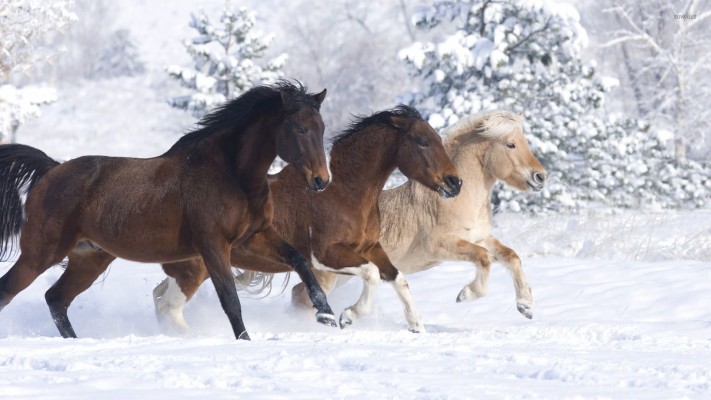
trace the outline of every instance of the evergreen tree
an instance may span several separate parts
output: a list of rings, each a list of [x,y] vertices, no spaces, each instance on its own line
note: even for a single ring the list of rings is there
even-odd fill
[[[420,108],[435,128],[443,128],[466,116],[487,109],[504,108],[523,113],[527,122],[527,136],[536,154],[549,171],[550,180],[542,195],[526,196],[504,187],[497,187],[493,199],[500,207],[517,211],[523,208],[528,210],[578,208],[591,201],[616,206],[635,206],[647,200],[666,206],[676,205],[653,184],[665,153],[661,141],[640,123],[620,118],[616,120],[601,113],[604,96],[617,84],[616,80],[598,76],[595,62],[583,63],[580,52],[587,44],[587,35],[580,23],[578,13],[572,6],[551,1],[523,1],[460,0],[435,3],[432,7],[422,8],[413,18],[417,26],[425,29],[452,23],[457,25],[456,32],[438,43],[417,43],[399,52],[412,74],[423,79],[423,91],[406,94],[403,100]],[[711,182],[702,180],[700,194],[711,192]]]
[[[92,71],[91,76],[95,78],[107,78],[123,76],[132,76],[143,73],[145,68],[138,51],[134,43],[128,30],[120,29],[113,32],[106,40],[101,49],[98,57]]]
[[[283,54],[260,66],[255,61],[264,57],[266,51],[274,36],[260,34],[253,30],[256,20],[256,14],[244,8],[233,10],[226,6],[222,14],[219,25],[213,24],[204,12],[191,15],[190,26],[197,31],[198,36],[183,43],[194,62],[194,68],[186,68],[174,65],[168,68],[169,75],[178,80],[182,86],[191,89],[194,93],[174,98],[170,102],[172,106],[188,110],[195,116],[199,118],[212,107],[237,96],[256,85],[273,82],[282,76],[281,69],[287,57]]]
[[[25,76],[44,63],[52,61],[59,51],[47,44],[47,40],[58,33],[62,33],[69,24],[78,18],[71,10],[71,3],[63,1],[21,0],[7,0],[0,4],[0,142],[14,142],[18,127],[27,120],[40,114],[39,105],[50,103],[56,100],[56,92],[53,88],[29,85],[22,87],[15,86],[18,76]]]

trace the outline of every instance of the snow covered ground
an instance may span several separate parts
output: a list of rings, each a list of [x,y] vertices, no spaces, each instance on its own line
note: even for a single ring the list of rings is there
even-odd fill
[[[81,340],[59,339],[42,296],[62,270],[50,269],[0,313],[0,398],[204,398],[415,398],[419,399],[506,398],[709,398],[711,394],[711,246],[711,211],[672,213],[590,213],[580,216],[555,216],[540,218],[501,215],[496,229],[500,238],[521,252],[536,302],[533,321],[526,320],[516,312],[512,282],[502,267],[493,269],[489,296],[472,303],[458,304],[453,301],[461,288],[474,274],[466,263],[451,263],[407,278],[426,325],[427,334],[409,334],[394,290],[381,285],[373,314],[345,330],[321,327],[309,316],[293,312],[287,294],[276,291],[266,298],[242,297],[245,320],[253,341],[236,342],[211,285],[204,285],[185,313],[194,330],[186,338],[162,335],[153,315],[151,289],[164,278],[158,266],[116,261],[106,276],[76,300],[69,313]],[[338,313],[357,299],[361,283],[354,278],[330,296],[331,304]],[[2,274],[11,265],[0,264]]]

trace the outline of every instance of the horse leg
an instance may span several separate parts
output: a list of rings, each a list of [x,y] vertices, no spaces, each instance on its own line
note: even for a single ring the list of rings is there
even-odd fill
[[[369,261],[377,266],[380,276],[383,280],[392,284],[397,294],[404,306],[405,316],[409,326],[409,330],[414,333],[425,332],[425,327],[419,314],[416,310],[409,286],[402,273],[393,266],[386,253],[378,242],[365,256]],[[365,292],[367,285],[364,285]]]
[[[228,318],[233,329],[236,339],[250,340],[242,318],[241,306],[234,282],[234,277],[232,273],[229,256],[231,245],[225,241],[218,246],[205,242],[198,245],[198,248],[214,286],[222,307]],[[195,235],[199,237],[210,237],[207,235]]]
[[[381,278],[385,281],[392,284],[405,309],[405,317],[411,332],[425,332],[425,327],[419,314],[416,309],[409,286],[402,273],[394,267],[379,242],[364,255],[357,254],[366,262],[360,265],[355,273],[363,278],[363,291],[357,302],[352,306],[343,311],[340,318],[341,328],[352,324],[355,319],[371,313],[372,302],[376,287]],[[338,258],[350,253],[348,258],[353,258],[353,251],[343,246],[331,246],[328,250],[328,258]],[[351,268],[341,270],[346,272]]]
[[[331,308],[327,301],[326,295],[320,286],[308,261],[292,246],[279,236],[279,234],[271,227],[253,236],[244,246],[244,250],[253,256],[279,263],[284,264],[293,269],[299,276],[306,287],[309,297],[317,312],[316,314],[317,322],[325,325],[336,326],[335,317]],[[246,269],[251,269],[249,262],[245,263],[240,261],[238,264]]]
[[[489,236],[482,242],[494,256],[495,260],[502,262],[512,276],[516,294],[517,309],[525,317],[531,319],[532,315],[533,303],[532,292],[525,275],[521,266],[521,260],[514,250],[501,244],[495,237]]]
[[[181,333],[185,333],[190,329],[184,318],[183,311],[185,305],[193,296],[197,291],[200,286],[208,277],[207,270],[201,258],[195,258],[188,260],[167,264],[163,264],[163,268],[168,277],[157,286],[153,291],[154,302],[156,315],[159,322],[162,326],[168,326],[175,331]]]
[[[58,264],[63,258],[55,258],[39,257],[35,255],[22,252],[15,263],[5,275],[0,278],[0,310],[7,306],[17,294],[29,286],[37,277],[43,273],[53,265]]]
[[[292,288],[292,305],[298,309],[311,309],[313,305],[309,297],[309,293],[303,282],[300,282]],[[337,274],[330,272],[316,269],[312,271],[319,285],[326,294],[331,293],[336,286],[338,278]]]
[[[456,302],[473,301],[486,295],[488,291],[488,285],[491,261],[491,253],[484,247],[472,243],[455,236],[448,236],[436,244],[435,256],[441,259],[457,259],[472,262],[476,267],[477,272],[474,280],[462,289],[458,295]]]
[[[109,265],[116,257],[103,251],[70,252],[67,268],[54,285],[46,292],[45,297],[53,320],[63,338],[73,338],[77,337],[67,315],[68,308],[76,296],[88,289],[99,276],[107,269]]]
[[[22,234],[20,241],[21,254],[16,262],[4,276],[0,277],[0,311],[4,308],[17,294],[26,288],[40,275],[52,266],[60,263],[74,246],[75,241],[69,240],[60,241],[50,244],[46,238],[50,235],[49,231],[42,235],[37,234],[40,229],[30,229],[26,227]]]
[[[362,316],[370,314],[372,307],[372,303],[378,283],[380,282],[380,272],[377,266],[371,263],[367,263],[359,267],[359,275],[363,280],[363,287],[361,295],[357,302],[352,306],[345,309],[342,313],[339,319],[339,323],[341,328],[352,325],[353,321]]]

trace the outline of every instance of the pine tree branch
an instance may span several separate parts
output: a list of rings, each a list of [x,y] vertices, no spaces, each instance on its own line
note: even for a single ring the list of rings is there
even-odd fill
[[[416,38],[411,26],[406,6],[404,0],[400,0],[399,2],[401,10],[401,12],[403,16],[405,21],[405,25],[408,33],[408,35],[413,43],[416,39]]]
[[[522,45],[528,41],[534,36],[540,33],[544,32],[548,29],[550,25],[551,19],[549,18],[546,22],[542,28],[535,30],[531,32],[526,36],[514,44],[508,47],[505,51],[507,55],[511,53],[518,47]]]

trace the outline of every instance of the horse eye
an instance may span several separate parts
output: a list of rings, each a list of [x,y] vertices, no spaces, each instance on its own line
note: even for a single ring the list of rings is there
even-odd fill
[[[306,131],[304,127],[299,127],[301,126],[297,127],[297,133],[301,135],[304,135]]]
[[[516,147],[514,143],[508,143],[506,146],[511,149],[514,149]]]
[[[428,147],[429,145],[429,144],[426,140],[420,139],[418,141],[417,139],[417,144],[422,147]]]

